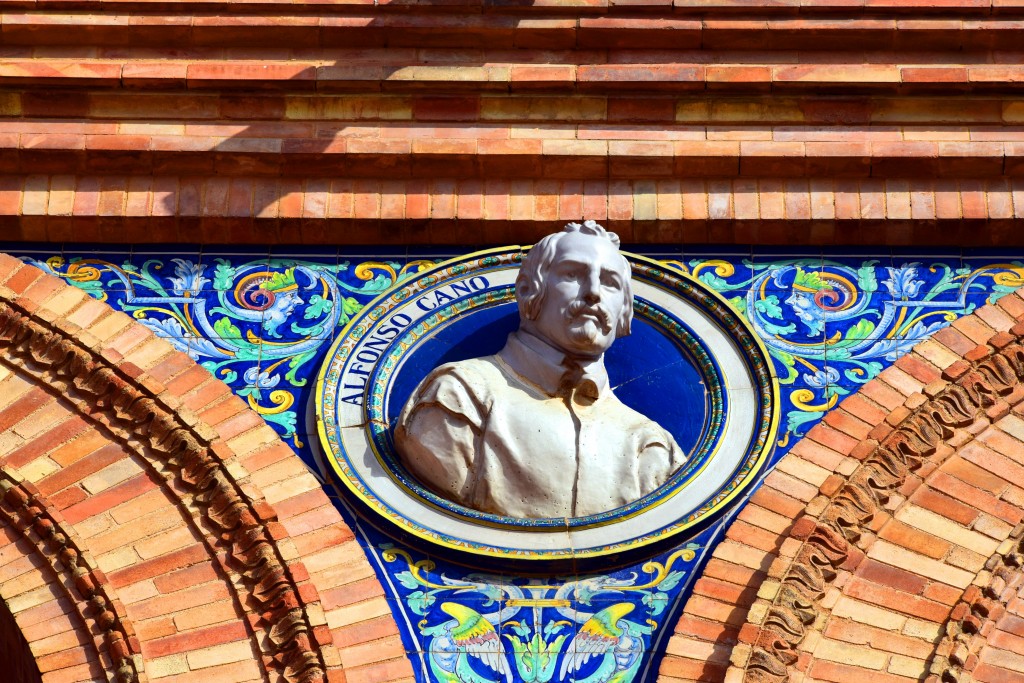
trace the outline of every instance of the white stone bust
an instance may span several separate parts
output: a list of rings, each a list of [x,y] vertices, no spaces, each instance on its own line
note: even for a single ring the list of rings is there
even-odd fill
[[[446,499],[476,510],[518,518],[578,517],[605,512],[636,500],[662,485],[685,461],[685,455],[667,430],[619,401],[609,385],[603,355],[617,338],[629,334],[633,313],[629,262],[618,252],[619,238],[591,220],[583,224],[569,223],[562,231],[545,237],[527,254],[515,284],[521,325],[498,354],[439,366],[420,383],[401,411],[394,438],[401,461],[418,480]]]

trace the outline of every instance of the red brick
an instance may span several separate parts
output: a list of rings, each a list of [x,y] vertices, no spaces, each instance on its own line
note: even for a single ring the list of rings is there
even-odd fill
[[[847,619],[831,619],[824,631],[824,635],[832,639],[859,646],[866,646],[882,651],[896,653],[907,656],[925,659],[932,654],[932,649],[929,644],[921,640],[905,636],[851,620]]]
[[[808,432],[807,438],[826,446],[842,454],[849,454],[858,443],[858,439],[853,438],[842,432],[822,424],[818,424]]]
[[[73,439],[86,431],[90,426],[81,416],[72,415],[65,420],[48,431],[36,436],[24,445],[8,454],[5,461],[9,465],[15,467],[23,467],[33,460],[56,449],[63,444]]]
[[[751,500],[752,503],[770,510],[793,520],[804,511],[805,505],[800,501],[787,495],[776,489],[766,486],[758,489],[754,494]]]
[[[921,488],[912,496],[911,502],[959,523],[965,526],[970,526],[977,518],[980,513],[975,509],[946,496],[926,488]]]
[[[231,597],[231,592],[223,582],[210,582],[199,586],[179,591],[173,594],[154,597],[140,602],[133,605],[134,616],[138,619],[146,619],[171,614],[185,607],[193,607],[205,605]]]
[[[88,663],[90,659],[87,648],[73,648],[55,653],[36,658],[35,663],[40,673],[45,675],[49,672]]]
[[[888,586],[895,590],[912,595],[921,595],[928,582],[926,578],[900,568],[878,562],[867,557],[858,569],[858,576],[868,581],[881,585]]]
[[[40,388],[34,387],[12,404],[0,411],[0,430],[5,432],[49,401],[51,397]]]
[[[740,605],[749,604],[756,594],[756,587],[740,586],[736,584],[716,580],[700,576],[694,584],[693,591],[694,595],[703,595],[723,602]]]
[[[247,639],[248,634],[245,622],[241,620],[199,629],[189,632],[158,639],[144,641],[142,645],[144,657],[155,658],[183,652],[187,652],[225,643]]]
[[[879,532],[879,537],[912,551],[936,559],[942,559],[952,547],[950,543],[902,523],[891,518]]]
[[[940,378],[940,373],[937,368],[915,354],[911,353],[903,356],[896,361],[895,365],[900,369],[926,385]]]
[[[726,665],[721,663],[715,663],[701,659],[691,659],[669,655],[663,660],[659,673],[664,676],[676,679],[698,681],[720,681],[725,679]]]
[[[710,622],[684,614],[677,621],[674,627],[675,633],[683,635],[692,636],[704,641],[736,644],[738,635],[735,628],[720,623]]]
[[[144,473],[140,473],[130,479],[97,494],[92,494],[83,501],[63,510],[64,517],[70,524],[76,524],[83,520],[106,511],[114,507],[154,489],[158,486],[151,478]]]
[[[179,569],[191,566],[197,563],[208,561],[209,556],[205,546],[197,544],[162,555],[110,573],[108,578],[114,587],[118,588],[133,584],[144,580],[162,576]]]
[[[847,586],[844,592],[849,596],[866,601],[892,611],[910,615],[916,618],[941,623],[948,617],[950,609],[946,605],[898,591],[886,586],[882,586],[860,579],[854,579]]]
[[[393,617],[387,615],[334,629],[332,633],[333,641],[337,647],[342,648],[373,642],[399,633]]]
[[[216,571],[212,565],[205,562],[199,562],[188,567],[155,577],[154,583],[161,593],[171,593],[205,583],[219,579]]]

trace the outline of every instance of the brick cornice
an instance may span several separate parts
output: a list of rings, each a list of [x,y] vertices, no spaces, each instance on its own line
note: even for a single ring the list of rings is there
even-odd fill
[[[544,179],[390,179],[288,178],[200,176],[69,176],[55,175],[0,176],[0,218],[7,216],[5,239],[139,243],[194,241],[260,244],[504,244],[535,241],[550,231],[551,224],[583,217],[601,221],[623,237],[624,242],[684,245],[714,243],[899,245],[1024,246],[1024,233],[1016,224],[1024,215],[1024,183],[1021,179],[955,180],[913,179],[796,179],[758,178],[726,180],[672,179],[591,181]]]
[[[936,2],[817,0],[673,2],[603,0],[283,3],[28,1],[0,1],[0,122],[0,216],[29,240],[233,241],[310,243],[515,242],[553,220],[609,220],[640,243],[710,242],[995,245],[1021,244],[1022,194],[1013,184],[1024,168],[1021,90],[1024,74],[1016,49],[1024,36],[1023,7],[999,0]]]
[[[413,0],[313,0],[299,4],[285,1],[230,0],[155,0],[148,2],[137,0],[0,0],[0,10],[7,12],[106,10],[128,14],[135,12],[153,15],[163,13],[211,15],[230,8],[238,16],[277,14],[288,17],[311,14],[388,16],[395,15],[457,15],[469,17],[480,15],[557,15],[572,17],[636,16],[662,18],[677,16],[725,15],[786,17],[835,16],[851,16],[872,17],[883,13],[901,17],[945,15],[975,19],[1019,14],[1024,7],[1017,0],[946,0],[923,2],[903,0],[776,0],[767,3],[762,0],[523,0],[448,0],[429,2]]]
[[[524,7],[475,13],[457,7],[401,8],[330,5],[330,11],[311,3],[295,4],[277,12],[263,4],[232,3],[231,14],[212,12],[210,8],[183,2],[172,12],[154,11],[150,4],[132,7],[128,2],[112,12],[108,3],[100,3],[108,12],[41,9],[5,12],[1,32],[6,45],[50,44],[59,45],[89,43],[93,45],[190,48],[264,46],[268,40],[278,48],[382,47],[399,48],[419,46],[498,49],[533,48],[549,50],[600,49],[740,50],[756,45],[758,51],[827,50],[962,50],[1015,49],[1019,26],[1015,17],[965,15],[962,11],[895,12],[887,8],[851,13],[809,8],[788,16],[776,7],[760,7],[740,13],[713,7],[673,12],[646,12],[618,6],[590,12],[581,7],[572,14],[558,8]]]

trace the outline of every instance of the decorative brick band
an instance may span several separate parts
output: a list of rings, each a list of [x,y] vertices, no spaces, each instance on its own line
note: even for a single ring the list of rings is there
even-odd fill
[[[0,292],[0,347],[5,359],[49,386],[62,392],[130,447],[158,458],[192,495],[193,504],[213,528],[217,529],[232,566],[239,571],[254,603],[255,622],[266,627],[264,665],[276,670],[286,681],[308,683],[325,682],[327,667],[320,647],[332,641],[321,616],[315,617],[307,611],[308,601],[319,599],[310,583],[302,591],[295,577],[307,578],[302,563],[284,559],[277,541],[288,536],[270,505],[252,499],[242,491],[225,465],[235,454],[226,444],[201,433],[194,420],[185,419],[132,377],[142,371],[130,363],[113,362],[90,351],[76,339],[38,319],[5,292]],[[41,275],[38,270],[24,265],[23,270]],[[125,660],[115,657],[119,667]],[[8,494],[18,501],[18,493]]]
[[[887,6],[873,1],[871,15],[839,16],[825,4],[800,4],[800,16],[786,16],[786,5],[753,5],[739,17],[710,3],[677,5],[674,12],[659,3],[576,3],[574,16],[567,16],[565,6],[495,3],[481,12],[481,3],[447,2],[443,9],[379,3],[367,12],[365,4],[291,4],[271,14],[265,3],[232,2],[233,14],[210,14],[209,3],[179,2],[174,13],[161,13],[140,2],[122,2],[115,16],[73,10],[8,12],[4,19],[5,44],[80,44],[84,32],[95,45],[158,47],[229,47],[274,45],[281,48],[340,47],[407,47],[423,43],[458,48],[573,50],[577,49],[735,49],[757,44],[763,50],[823,50],[847,43],[864,50],[1015,49],[1015,20],[988,15],[964,22],[962,17],[982,10],[983,4],[936,7]],[[110,3],[80,2],[76,7],[103,6]]]
[[[83,544],[61,514],[33,484],[22,479],[17,473],[7,469],[0,469],[0,523],[17,530],[20,535],[38,548],[38,552],[55,570],[62,580],[57,584],[69,597],[84,622],[91,625],[101,634],[110,662],[109,679],[119,683],[145,683],[148,679],[142,671],[142,659],[140,643],[120,601],[105,575],[83,552]],[[97,657],[103,663],[104,657]]]
[[[1023,245],[1024,235],[1015,222],[1024,217],[1024,180],[841,179],[605,180],[427,180],[236,178],[213,176],[104,176],[30,175],[0,177],[0,215],[19,217],[6,236],[31,240],[75,240],[157,242],[190,239],[214,242],[335,244],[484,243],[504,244],[539,239],[554,222],[590,217],[607,224],[630,243],[896,244]]]

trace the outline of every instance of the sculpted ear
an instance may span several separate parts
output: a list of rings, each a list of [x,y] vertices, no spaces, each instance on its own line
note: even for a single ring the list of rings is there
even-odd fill
[[[536,310],[535,301],[537,293],[532,283],[530,278],[520,274],[515,283],[515,295],[521,319],[531,320],[536,317]]]

